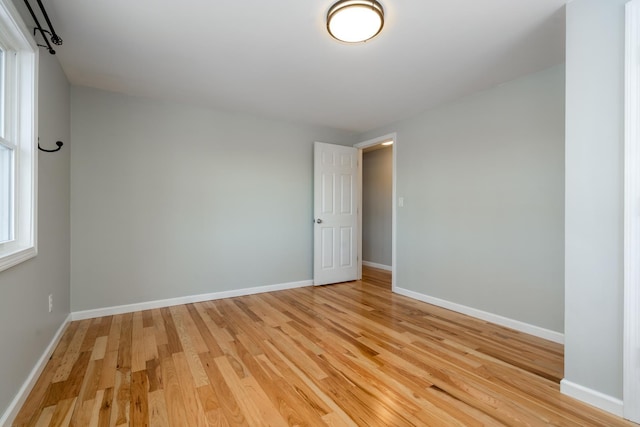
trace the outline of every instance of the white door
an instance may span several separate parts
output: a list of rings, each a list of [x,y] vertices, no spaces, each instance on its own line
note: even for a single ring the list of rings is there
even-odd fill
[[[356,148],[316,142],[314,146],[314,285],[319,285],[356,280],[358,272],[357,251],[358,233],[358,159],[360,152]]]

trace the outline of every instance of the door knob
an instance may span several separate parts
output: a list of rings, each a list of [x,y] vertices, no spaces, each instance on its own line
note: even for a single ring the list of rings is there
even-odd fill
[[[319,224],[321,224],[323,222],[322,219],[319,218],[315,221]]]

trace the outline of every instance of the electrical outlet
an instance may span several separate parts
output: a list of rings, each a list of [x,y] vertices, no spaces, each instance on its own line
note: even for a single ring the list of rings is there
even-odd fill
[[[48,309],[49,313],[51,313],[53,308],[53,295],[51,294],[49,294],[48,299]]]

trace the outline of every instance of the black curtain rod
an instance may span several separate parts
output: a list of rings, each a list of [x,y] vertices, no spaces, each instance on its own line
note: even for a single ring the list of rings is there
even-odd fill
[[[55,55],[56,53],[48,39],[45,33],[48,33],[51,37],[51,42],[56,45],[62,45],[63,41],[55,32],[52,25],[48,15],[41,0],[37,0],[37,2],[49,28],[48,31],[42,28],[39,21],[28,0],[24,0],[25,4],[27,7],[34,21],[36,26],[34,29],[34,35],[39,31],[47,45],[37,45],[39,46],[47,48],[50,54]]]
[[[47,13],[41,1],[42,0],[37,0],[37,2],[49,28],[51,37],[51,42],[56,45],[62,45],[62,40],[56,33],[51,22]]]
[[[40,32],[46,43],[46,46],[42,45],[37,45],[39,46],[48,48],[49,53],[55,55],[55,51],[52,47],[44,32],[46,30],[43,30],[31,6],[28,1],[29,0],[24,0],[25,3],[35,23],[36,27],[35,29],[34,27],[34,35],[37,29]]]

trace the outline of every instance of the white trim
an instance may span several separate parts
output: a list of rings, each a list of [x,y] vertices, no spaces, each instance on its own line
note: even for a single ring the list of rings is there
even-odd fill
[[[393,133],[394,143],[392,147],[393,152],[392,159],[393,164],[392,167],[392,231],[392,284],[392,292],[395,292],[398,285],[397,278],[397,234],[398,236],[397,227],[397,209],[398,205],[397,186],[397,153],[398,139],[396,133]]]
[[[4,413],[0,418],[0,427],[10,426],[14,420],[43,371],[50,358],[61,339],[64,331],[71,320],[71,314],[69,314],[58,329],[53,338],[41,356],[18,392]]]
[[[560,383],[560,387],[561,393],[608,412],[614,415],[621,417],[623,416],[623,404],[622,400],[610,396],[564,379]]]
[[[362,261],[362,265],[370,267],[384,270],[388,271],[392,271],[392,266],[390,266],[373,262],[367,261]]]
[[[126,313],[192,303],[257,294],[261,293],[305,287],[313,284],[313,280],[306,280],[304,281],[292,282],[281,284],[270,285],[234,290],[180,297],[116,306],[73,312],[71,314],[73,321]]]
[[[625,136],[624,213],[624,321],[623,344],[623,376],[624,418],[640,423],[640,367],[638,361],[640,357],[640,267],[638,263],[640,256],[640,122],[638,118],[640,114],[640,0],[632,0],[626,4],[625,61]]]
[[[32,246],[27,248],[19,250],[13,253],[0,257],[0,272],[25,261],[36,256],[37,254],[37,248],[34,246]]]
[[[396,287],[393,291],[399,294],[434,305],[483,320],[502,326],[506,327],[541,338],[561,344],[564,344],[564,334],[516,320],[463,305],[402,288]]]
[[[357,231],[358,235],[357,244],[357,279],[362,280],[363,252],[363,209],[364,211],[363,202],[363,191],[364,183],[363,178],[364,158],[362,149],[354,146],[357,150],[357,156],[358,160],[357,169],[358,188],[357,205]]]
[[[396,196],[397,168],[397,150],[398,140],[396,131],[388,134],[361,142],[353,145],[354,147],[360,149],[361,151],[365,148],[376,145],[389,140],[393,140],[392,149],[392,236],[392,265],[390,269],[392,273],[391,282],[392,291],[395,292],[397,284],[396,279],[396,272],[397,260],[396,256],[397,226],[397,200]],[[358,256],[360,277],[361,279],[361,269],[363,264],[361,251]],[[359,234],[360,238],[359,245],[359,252],[362,245],[362,231],[360,230]],[[362,219],[360,215],[359,222],[359,227],[362,228]],[[359,165],[360,173],[363,166]],[[360,206],[363,204],[360,198]],[[359,192],[362,194],[362,187]]]

